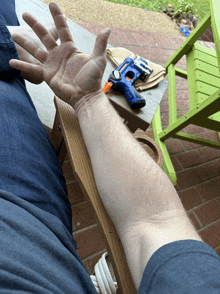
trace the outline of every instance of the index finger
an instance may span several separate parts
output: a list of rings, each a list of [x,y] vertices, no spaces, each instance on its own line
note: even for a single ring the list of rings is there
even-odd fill
[[[52,1],[49,5],[49,8],[55,23],[61,43],[72,41],[70,42],[74,42],[72,36],[72,35],[66,22],[65,17],[57,3]]]

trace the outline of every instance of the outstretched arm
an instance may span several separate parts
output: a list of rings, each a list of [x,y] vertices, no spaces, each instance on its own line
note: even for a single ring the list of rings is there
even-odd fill
[[[147,153],[127,129],[114,109],[105,94],[100,94],[88,100],[85,98],[81,99],[76,107],[80,125],[88,152],[90,156],[96,183],[99,193],[105,207],[115,226],[123,245],[128,263],[136,288],[138,288],[146,265],[153,253],[162,246],[170,242],[187,239],[201,240],[190,221],[185,211],[174,187],[168,177],[163,171]]]
[[[29,24],[45,45],[47,52],[38,48],[19,35],[14,37],[18,44],[27,50],[36,58],[41,61],[42,66],[33,65],[19,61],[11,60],[10,65],[18,69],[34,74],[42,75],[55,94],[75,108],[88,152],[91,160],[96,183],[99,193],[104,205],[116,228],[123,245],[130,270],[135,284],[138,289],[146,265],[153,253],[162,246],[173,241],[188,239],[201,240],[199,236],[191,223],[171,182],[163,171],[146,152],[127,129],[103,92],[101,86],[102,77],[106,66],[106,48],[110,30],[104,30],[98,35],[92,55],[88,56],[77,49],[63,15],[58,5],[52,1],[49,7],[55,22],[61,42],[59,47],[43,26],[30,14],[23,14],[25,21]]]

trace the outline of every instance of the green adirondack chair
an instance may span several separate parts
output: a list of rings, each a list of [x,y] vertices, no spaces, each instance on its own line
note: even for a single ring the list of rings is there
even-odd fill
[[[170,137],[176,138],[187,141],[215,148],[220,149],[220,143],[215,142],[187,134],[180,131],[188,125],[191,124],[203,127],[220,132],[220,43],[220,0],[210,0],[210,10],[204,18],[180,47],[164,66],[168,75],[169,85],[168,91],[169,109],[169,125],[166,129],[162,130],[160,111],[160,105],[152,121],[155,140],[159,145],[164,155],[164,162],[163,169],[166,173],[174,185],[178,184],[176,174],[164,141]],[[175,75],[184,78],[188,80],[188,85],[190,109],[185,115],[178,119],[177,118],[176,95],[176,84]],[[216,51],[194,42],[196,42],[210,26],[212,25],[213,34]],[[176,63],[186,54],[187,72],[175,67]]]

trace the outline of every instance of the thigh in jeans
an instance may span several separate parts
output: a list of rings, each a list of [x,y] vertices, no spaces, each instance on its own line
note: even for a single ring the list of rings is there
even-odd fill
[[[0,189],[5,190],[14,194],[35,205],[40,208],[57,216],[72,234],[72,213],[67,191],[66,184],[61,167],[49,137],[37,114],[36,110],[29,94],[26,89],[25,82],[21,76],[21,72],[10,67],[9,60],[13,58],[19,59],[16,48],[6,25],[19,25],[15,11],[9,15],[13,19],[8,20],[5,14],[1,14],[0,8],[0,124],[1,128],[0,133]],[[14,0],[4,1],[8,11],[13,12],[14,6]]]

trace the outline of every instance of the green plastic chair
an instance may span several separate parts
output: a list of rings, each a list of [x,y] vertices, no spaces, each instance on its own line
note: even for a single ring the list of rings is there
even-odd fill
[[[169,109],[169,124],[167,128],[162,130],[160,111],[160,105],[158,108],[152,122],[155,140],[159,144],[164,156],[164,162],[163,169],[166,173],[174,185],[178,184],[176,174],[164,141],[170,137],[176,138],[202,145],[220,149],[220,143],[218,143],[181,132],[180,131],[188,125],[192,124],[220,132],[220,43],[220,0],[210,0],[210,11],[193,31],[180,47],[164,66],[168,75],[169,85],[168,91]],[[188,80],[188,85],[190,109],[185,115],[178,119],[177,118],[176,95],[176,84],[175,75],[184,78]],[[216,51],[201,45],[196,42],[210,26],[212,25],[213,34]],[[187,72],[175,67],[176,63],[186,54]]]

